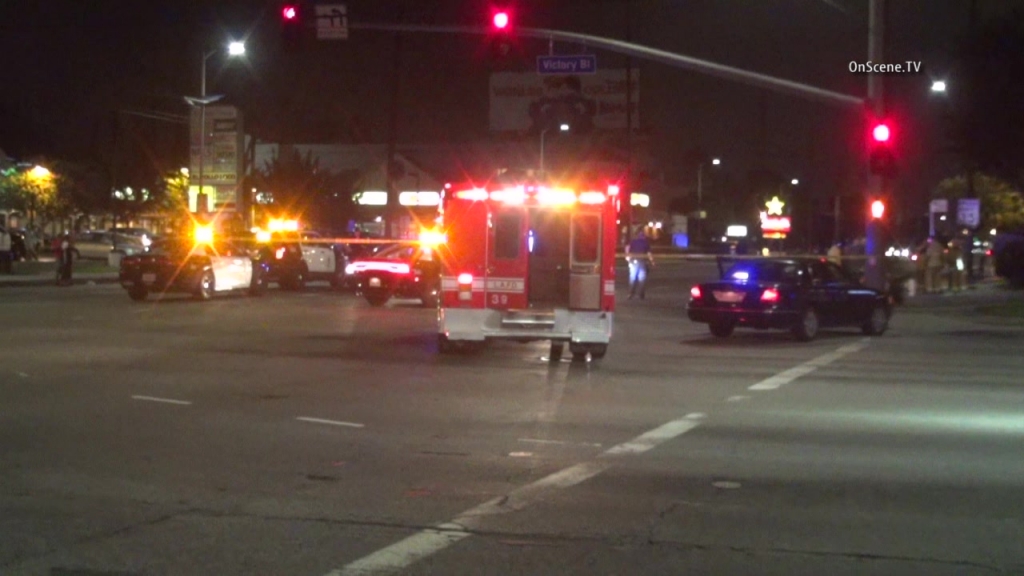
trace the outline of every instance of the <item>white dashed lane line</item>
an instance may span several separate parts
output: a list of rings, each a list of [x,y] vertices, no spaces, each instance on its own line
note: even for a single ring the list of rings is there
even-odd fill
[[[308,417],[297,417],[296,420],[305,422],[330,425],[357,428],[363,428],[364,424],[316,418]]]
[[[760,391],[775,390],[795,380],[848,355],[863,349],[869,344],[871,338],[864,338],[859,342],[841,347],[834,351],[820,356],[770,377],[749,387],[749,390]]]
[[[701,413],[691,413],[646,432],[628,441],[605,450],[592,460],[571,466],[464,512],[450,521],[422,531],[330,572],[325,576],[366,576],[396,573],[419,561],[447,548],[471,535],[484,518],[523,509],[538,501],[551,491],[569,488],[596,476],[610,468],[618,458],[641,454],[697,428],[706,415]],[[798,378],[867,346],[870,339],[866,338],[859,342],[845,346],[780,373],[751,386],[750,390],[774,390]]]
[[[135,400],[144,401],[163,403],[179,405],[191,405],[193,402],[187,401],[174,399],[154,397],[149,396],[134,395],[130,397]]]

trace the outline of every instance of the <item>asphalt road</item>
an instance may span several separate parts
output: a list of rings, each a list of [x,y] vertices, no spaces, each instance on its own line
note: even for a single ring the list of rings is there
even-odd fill
[[[712,273],[711,265],[660,265],[645,301],[620,301],[609,355],[598,364],[549,363],[545,344],[499,343],[478,354],[437,356],[433,312],[403,302],[375,310],[353,296],[316,288],[301,294],[272,291],[262,298],[229,297],[202,304],[183,297],[133,304],[118,286],[4,288],[0,302],[0,575],[124,575],[574,574],[589,575],[676,574],[1024,574],[1024,462],[1023,327],[993,325],[928,307],[898,310],[887,335],[869,340],[856,331],[825,332],[811,344],[796,343],[787,333],[741,332],[723,342],[685,319],[684,303],[691,283]]]

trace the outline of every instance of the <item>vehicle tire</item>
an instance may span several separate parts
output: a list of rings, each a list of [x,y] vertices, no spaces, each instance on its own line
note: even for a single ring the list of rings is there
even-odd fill
[[[874,336],[881,336],[887,329],[889,315],[884,306],[877,305],[873,308],[869,317],[862,326],[862,331],[865,335]]]
[[[439,296],[435,290],[429,290],[421,297],[421,301],[424,308],[436,308],[439,302]]]
[[[564,348],[564,343],[552,341],[550,345],[549,354],[549,361],[555,363],[560,362],[563,354]]]
[[[139,302],[146,300],[148,295],[148,290],[143,286],[134,286],[128,290],[128,294],[131,300]]]
[[[712,335],[719,338],[726,338],[732,335],[735,327],[734,323],[725,321],[709,322],[709,328]]]
[[[209,300],[213,296],[215,289],[215,279],[213,273],[207,269],[202,275],[199,280],[194,297],[200,300]]]
[[[819,327],[819,316],[813,308],[807,308],[802,314],[798,323],[792,329],[794,337],[799,341],[806,342],[813,340],[817,335]]]
[[[383,291],[368,291],[363,294],[369,304],[374,307],[383,307],[390,299],[390,294]]]
[[[453,342],[448,339],[448,337],[443,334],[438,334],[438,350],[440,354],[449,354],[454,353],[457,349],[457,345]]]
[[[590,350],[593,359],[602,359],[605,357],[607,350],[607,344],[596,344],[592,345]]]
[[[253,297],[259,297],[264,295],[267,285],[265,273],[262,269],[254,268],[249,291],[249,295]]]
[[[305,269],[300,269],[293,277],[290,283],[293,290],[297,291],[301,291],[305,289],[306,285],[306,280],[307,274]]]

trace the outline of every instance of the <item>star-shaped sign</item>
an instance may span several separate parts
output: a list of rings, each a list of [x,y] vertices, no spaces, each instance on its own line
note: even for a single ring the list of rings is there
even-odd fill
[[[768,209],[767,214],[770,215],[782,215],[782,210],[785,205],[776,195],[769,201],[765,203],[765,204]]]

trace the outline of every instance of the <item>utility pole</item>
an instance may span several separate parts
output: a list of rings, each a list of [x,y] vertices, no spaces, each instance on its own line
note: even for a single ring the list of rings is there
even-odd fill
[[[385,169],[385,176],[387,187],[387,195],[384,218],[385,222],[384,234],[386,238],[393,238],[395,234],[395,221],[398,210],[398,193],[395,181],[395,163],[398,134],[398,123],[400,100],[400,84],[401,62],[402,36],[400,32],[396,32],[394,38],[393,69],[393,81],[390,108],[389,128]]]
[[[966,244],[963,249],[967,275],[968,284],[975,283],[975,278],[974,261],[973,257],[974,229],[970,229],[970,232],[965,240]],[[966,171],[967,183],[966,198],[973,199],[977,198],[975,186],[975,177],[976,173],[974,159],[968,155],[968,163]],[[977,19],[977,0],[970,0],[969,5],[968,34],[975,34]],[[963,88],[969,90],[969,85]]]
[[[884,289],[886,281],[881,259],[882,253],[880,219],[868,218],[866,207],[872,198],[881,198],[885,185],[885,178],[869,173],[865,201],[860,212],[867,220],[865,253],[867,260],[865,271],[865,282],[869,287],[880,290]],[[870,0],[869,7],[868,57],[871,62],[884,62],[884,52],[885,0]],[[882,76],[872,72],[868,74],[868,103],[875,118],[883,118],[885,113]]]
[[[622,243],[628,242],[632,235],[632,218],[633,210],[631,202],[631,198],[633,191],[633,127],[632,101],[633,81],[633,59],[631,55],[626,59],[626,124],[627,128],[626,143],[627,152],[626,171],[626,186],[624,186],[624,198],[620,198],[619,202],[625,202],[625,218],[627,233]],[[626,0],[626,43],[632,43],[633,0]]]

